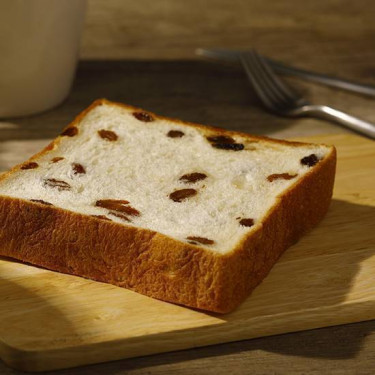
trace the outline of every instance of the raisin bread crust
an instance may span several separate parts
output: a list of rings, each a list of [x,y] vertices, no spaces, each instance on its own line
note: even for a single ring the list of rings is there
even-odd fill
[[[124,287],[155,298],[196,308],[222,313],[230,312],[239,305],[264,278],[284,251],[323,218],[328,209],[332,194],[336,162],[336,150],[331,146],[331,151],[302,178],[283,193],[268,212],[259,228],[246,236],[227,254],[219,254],[202,246],[185,243],[154,231],[129,226],[22,199],[0,196],[0,219],[2,223],[0,234],[0,255],[9,257],[56,271],[79,276]],[[104,104],[117,105],[138,111],[142,109],[111,102],[102,99],[96,101],[79,115],[64,130],[78,125],[82,118],[95,107]],[[58,146],[62,137],[58,137],[43,150],[25,162],[0,176],[0,182],[14,171]],[[203,132],[212,131],[225,135],[249,135],[172,119],[176,123],[200,128]],[[281,143],[296,147],[307,144],[250,136],[260,141]],[[166,118],[147,112],[156,118]]]

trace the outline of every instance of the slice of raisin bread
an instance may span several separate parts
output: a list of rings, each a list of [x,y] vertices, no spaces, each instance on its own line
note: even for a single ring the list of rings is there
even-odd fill
[[[0,182],[0,254],[58,271],[77,275],[125,287],[155,298],[218,312],[230,312],[261,282],[283,251],[320,220],[327,211],[332,193],[336,159],[334,147],[275,140],[168,119],[136,108],[99,99],[80,115],[46,149],[2,176]]]

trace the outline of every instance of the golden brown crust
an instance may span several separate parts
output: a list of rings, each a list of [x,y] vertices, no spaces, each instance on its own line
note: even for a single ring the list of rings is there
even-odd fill
[[[58,146],[61,141],[61,134],[51,142],[43,149],[39,152],[34,155],[24,162],[14,166],[9,171],[5,172],[0,175],[0,182],[8,177],[9,175],[18,170],[25,164],[31,161],[33,161],[44,155]],[[100,99],[95,101],[88,107],[75,117],[73,121],[63,129],[62,133],[68,129],[79,124],[82,119],[93,109],[99,105],[101,105],[104,103],[104,99]]]
[[[278,144],[284,144],[290,146],[294,146],[309,145],[309,143],[290,141],[275,139],[264,136],[257,136],[237,131],[233,131],[217,127],[189,122],[174,118],[167,117],[158,115],[152,112],[144,110],[144,109],[121,103],[117,102],[113,102],[103,98],[95,101],[88,109],[92,109],[98,105],[106,104],[111,105],[115,105],[124,108],[128,110],[133,110],[137,112],[146,112],[151,115],[155,118],[174,122],[181,125],[193,127],[202,130],[206,133],[210,133],[211,132],[216,134],[232,136],[239,136],[254,140],[272,142]]]
[[[63,133],[68,129],[78,125],[81,121],[90,111],[99,106],[104,104],[113,105],[138,112],[147,112],[155,118],[174,122],[181,125],[188,126],[199,129],[206,133],[210,133],[231,136],[239,136],[244,137],[252,141],[264,141],[279,144],[283,144],[296,147],[304,145],[309,145],[309,143],[289,141],[270,138],[263,136],[257,136],[237,131],[232,131],[216,127],[194,123],[172,118],[161,116],[149,111],[147,111],[141,108],[117,102],[112,102],[103,98],[96,100],[88,107],[75,117],[73,121],[63,129],[60,135],[39,152],[24,162],[15,166],[8,171],[0,175],[0,182],[8,177],[10,174],[19,169],[28,162],[33,161],[44,155],[57,147],[60,143],[62,138],[61,135]]]
[[[263,280],[282,253],[304,233],[318,223],[326,213],[331,199],[335,172],[336,154],[333,147],[330,153],[307,173],[304,178],[291,186],[269,211],[262,224],[245,236],[230,253],[222,255],[203,247],[191,245],[152,231],[128,226],[21,199],[0,196],[0,219],[3,227],[0,233],[0,254],[61,272],[77,275],[125,287],[155,298],[207,310],[223,313],[231,311]],[[175,120],[182,124],[201,128],[205,131],[235,136],[240,135],[252,139],[298,146],[303,144],[269,139]],[[114,104],[103,99],[95,102],[75,119],[67,128],[78,125],[82,118],[93,108],[104,103]],[[46,148],[29,160],[34,160],[59,144],[59,137]],[[0,180],[19,168],[21,165],[14,168],[4,176]],[[129,109],[141,109],[115,103]]]
[[[249,236],[245,237],[231,253],[227,254],[226,279],[226,285],[230,285],[232,290],[228,295],[232,295],[232,299],[228,299],[232,305],[229,306],[224,298],[222,310],[230,311],[238,305],[263,279],[269,272],[277,260],[287,248],[297,242],[300,237],[315,226],[325,215],[329,207],[332,195],[336,165],[336,151],[333,147],[332,152],[320,162],[300,181],[292,186],[283,194],[269,211],[260,228]]]

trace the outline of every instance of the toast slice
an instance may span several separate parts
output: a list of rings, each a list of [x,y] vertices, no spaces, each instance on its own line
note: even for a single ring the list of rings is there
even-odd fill
[[[324,217],[331,199],[335,173],[336,155],[334,147],[269,139],[165,118],[143,110],[102,99],[95,102],[81,114],[45,149],[0,177],[0,254],[53,270],[118,285],[158,299],[221,313],[229,312],[239,305],[264,278],[283,252]]]

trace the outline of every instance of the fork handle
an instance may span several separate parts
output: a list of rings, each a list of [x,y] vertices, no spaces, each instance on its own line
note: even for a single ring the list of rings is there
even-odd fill
[[[375,140],[375,124],[370,123],[353,116],[341,111],[335,109],[328,106],[320,105],[307,105],[304,109],[305,114],[310,116],[324,119],[335,122],[344,126],[352,130],[367,136]]]

